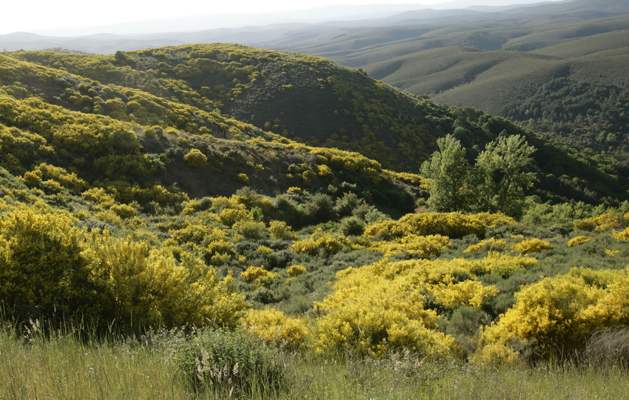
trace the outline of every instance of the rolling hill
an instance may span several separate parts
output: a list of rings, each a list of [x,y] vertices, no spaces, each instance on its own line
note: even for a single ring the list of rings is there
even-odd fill
[[[265,45],[327,56],[345,65],[364,69],[369,75],[416,94],[430,96],[436,103],[476,108],[526,124],[567,143],[614,154],[626,163],[629,135],[621,113],[628,99],[626,89],[629,77],[625,69],[629,55],[629,3],[622,1],[595,1],[573,1],[518,7],[500,11],[469,11],[427,18],[424,12],[409,12],[358,27],[337,27],[319,30],[309,29],[310,35],[300,35],[298,31]],[[569,93],[583,93],[585,86],[589,86],[586,96],[591,97],[601,106],[590,107],[584,104],[575,107]],[[549,93],[548,88],[559,86],[565,89],[560,96]],[[547,106],[552,112],[539,113]]]
[[[462,107],[471,107],[521,123],[566,144],[592,150],[592,155],[612,155],[615,163],[627,166],[629,139],[623,111],[628,100],[626,89],[628,77],[625,71],[629,55],[629,4],[625,1],[596,0],[592,1],[574,0],[500,7],[475,7],[464,9],[412,10],[379,18],[307,24],[303,23],[143,35],[97,35],[69,38],[48,37],[22,33],[0,36],[0,48],[9,49],[63,48],[100,53],[112,53],[117,49],[137,49],[187,43],[230,42],[323,56],[350,67],[363,69],[370,76],[417,95],[430,97],[439,104]],[[242,97],[239,104],[228,104],[219,98],[222,110],[241,119],[282,132],[312,137],[309,127],[318,124],[289,121],[287,116],[277,119],[274,114],[257,105],[244,105]],[[326,129],[317,133],[318,144],[343,146],[373,133],[346,118],[347,130],[332,139]],[[379,137],[370,136],[359,150],[392,166],[393,159],[384,159],[383,150],[389,146]],[[283,97],[290,107],[294,102],[288,89],[294,80],[308,81],[307,74],[273,82],[273,90],[284,90]],[[395,149],[411,161],[425,156],[426,143],[415,143],[409,147]],[[270,89],[247,84],[251,91],[246,92],[257,100]],[[375,132],[380,132],[388,122],[367,120]],[[576,93],[576,98],[593,98],[596,104],[592,106],[571,98],[569,93]],[[154,57],[150,50],[134,53],[134,57],[146,60]],[[222,89],[212,87],[214,93],[201,96],[216,99]],[[268,107],[285,109],[286,105],[264,101]],[[199,106],[206,100],[187,100],[188,104]],[[131,69],[151,70],[150,63]],[[111,81],[125,85],[129,83],[110,76]],[[432,136],[442,136],[443,131],[440,126]],[[561,86],[560,95],[548,91]],[[388,133],[394,136],[400,133],[398,127]],[[149,79],[136,73],[134,79]],[[171,76],[171,69],[159,72]],[[278,71],[267,71],[277,77]],[[75,61],[67,61],[70,69]],[[421,119],[412,121],[421,126]],[[300,109],[290,112],[304,114]],[[346,112],[345,106],[336,113]],[[261,78],[258,83],[271,81]],[[322,63],[315,68],[325,69]]]
[[[471,158],[488,142],[502,133],[522,133],[538,148],[537,159],[542,182],[539,187],[544,196],[557,196],[591,201],[606,196],[623,197],[622,175],[612,168],[606,174],[591,160],[565,150],[507,121],[478,112],[438,106],[428,100],[403,93],[360,72],[340,67],[320,58],[228,45],[200,45],[171,47],[133,52],[121,52],[111,56],[95,56],[64,52],[18,52],[5,57],[21,59],[20,72],[31,71],[32,77],[10,77],[6,90],[17,96],[37,95],[54,104],[78,111],[106,115],[122,120],[148,125],[167,125],[195,133],[211,133],[221,138],[275,137],[265,131],[277,132],[284,137],[313,146],[334,147],[358,152],[381,163],[383,167],[401,171],[415,172],[435,148],[436,139],[453,132],[469,147],[476,148]],[[54,85],[37,76],[45,73],[62,75],[54,80]]]

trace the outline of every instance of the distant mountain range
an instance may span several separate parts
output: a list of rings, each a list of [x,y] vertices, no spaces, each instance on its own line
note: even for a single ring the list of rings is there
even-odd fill
[[[245,14],[205,15],[141,21],[104,26],[50,29],[40,32],[17,32],[0,36],[0,50],[10,51],[22,49],[29,50],[60,48],[77,51],[97,53],[112,53],[119,50],[125,51],[176,44],[216,41],[236,42],[254,45],[269,42],[301,29],[322,28],[339,24],[344,27],[386,24],[389,17],[392,21],[410,14],[421,15],[421,19],[439,18],[457,15],[468,15],[480,12],[492,12],[501,11],[525,4],[538,3],[546,0],[458,0],[448,3],[442,3],[428,10],[415,4],[382,4],[347,6],[330,6],[298,11],[258,14]],[[457,11],[466,8],[466,12]],[[479,1],[484,5],[478,7]]]

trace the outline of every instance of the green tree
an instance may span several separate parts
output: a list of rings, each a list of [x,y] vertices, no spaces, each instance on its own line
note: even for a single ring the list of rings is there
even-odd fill
[[[529,145],[524,137],[519,135],[514,135],[499,138],[487,145],[485,149],[477,158],[475,171],[478,182],[478,205],[480,209],[490,211],[499,211],[511,215],[520,215],[523,207],[525,191],[535,183],[535,173],[528,171],[533,161],[532,156],[536,149]]]
[[[465,208],[467,204],[466,197],[466,184],[468,177],[470,166],[466,159],[466,150],[456,138],[450,134],[437,140],[438,150],[432,154],[431,158],[422,164],[421,170],[424,176],[431,180],[430,195],[428,202],[429,206],[438,211],[447,211],[460,210]]]

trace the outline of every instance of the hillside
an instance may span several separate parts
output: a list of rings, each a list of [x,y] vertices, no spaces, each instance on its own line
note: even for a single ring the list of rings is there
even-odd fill
[[[438,106],[427,100],[402,93],[359,72],[339,67],[323,59],[228,45],[201,45],[175,47],[117,54],[113,56],[95,56],[58,52],[21,52],[10,55],[26,61],[21,70],[40,74],[37,64],[62,74],[71,74],[76,88],[65,92],[65,98],[43,87],[37,88],[49,101],[75,109],[110,115],[114,112],[107,102],[118,104],[120,111],[116,118],[148,124],[164,123],[193,131],[200,128],[204,120],[222,121],[229,117],[313,146],[335,147],[358,152],[378,161],[386,168],[414,172],[435,148],[436,139],[453,132],[467,145],[479,149],[503,132],[525,134],[538,148],[538,166],[542,180],[538,188],[543,197],[570,198],[592,201],[607,196],[622,197],[626,185],[613,165],[605,173],[587,157],[570,153],[506,121],[480,113]],[[219,137],[231,136],[219,127],[204,126]],[[174,108],[179,111],[165,119],[159,107]],[[37,79],[24,79],[27,93],[37,85]],[[193,116],[194,124],[181,117],[183,111]],[[98,94],[98,85],[108,88],[105,95]],[[77,75],[90,82],[78,84]],[[69,96],[79,105],[70,105]],[[89,85],[97,85],[90,93]],[[123,106],[113,98],[121,99]]]
[[[385,20],[366,22],[357,27],[304,28],[308,35],[294,31],[282,38],[267,42],[266,46],[295,50],[327,56],[345,65],[364,69],[369,75],[416,94],[429,96],[438,103],[479,109],[525,123],[566,143],[591,148],[598,152],[611,153],[626,163],[629,137],[621,116],[608,117],[623,109],[627,99],[627,75],[625,71],[629,48],[629,6],[625,2],[601,1],[574,1],[518,7],[503,11],[455,13],[428,18],[421,12],[409,12]],[[602,106],[592,108],[571,97],[571,93],[584,93]],[[549,93],[548,87],[563,86],[562,94]],[[548,105],[553,112],[539,113]]]
[[[104,186],[128,202],[135,201],[146,207],[153,196],[163,196],[163,206],[176,206],[183,198],[234,193],[239,188],[247,186],[265,193],[280,193],[292,186],[309,187],[314,191],[343,183],[360,187],[362,194],[376,203],[395,212],[413,209],[413,194],[420,190],[417,184],[410,186],[383,169],[380,164],[357,154],[306,146],[214,112],[203,111],[187,105],[159,98],[139,90],[105,85],[60,71],[3,57],[0,61],[0,79],[4,84],[0,89],[1,165],[16,174],[22,174],[44,163],[64,168],[89,184]],[[184,157],[193,149],[200,152],[200,162],[187,162]],[[333,169],[325,174],[318,173],[323,167]]]
[[[437,105],[427,98],[413,96],[359,72],[319,58],[232,45],[210,44],[95,55],[58,51],[0,53],[0,355],[0,398],[95,399],[233,399],[280,400],[393,398],[504,399],[518,393],[522,398],[618,399],[628,392],[629,360],[629,173],[584,149],[565,146],[533,130],[474,109]],[[579,102],[566,104],[565,130],[581,105],[606,114],[610,123],[624,123],[626,117],[611,102],[598,104],[590,97],[602,87],[593,81],[576,89],[559,76],[536,92],[535,103],[556,95],[560,104],[565,93]],[[523,103],[516,111],[548,118],[563,110]],[[548,55],[525,56],[544,62]],[[608,87],[609,98],[622,94]]]
[[[429,96],[439,104],[474,108],[524,124],[564,144],[593,151],[590,157],[603,155],[607,162],[626,169],[629,140],[621,111],[627,101],[627,75],[624,71],[627,61],[629,22],[629,6],[625,1],[573,0],[505,7],[479,7],[460,10],[414,10],[387,17],[341,22],[260,26],[181,33],[118,36],[100,35],[72,38],[43,37],[29,34],[16,34],[0,37],[0,48],[15,49],[63,48],[106,53],[119,48],[141,48],[190,43],[229,42],[323,56],[350,67],[364,69],[370,76],[419,96]],[[244,71],[237,82],[247,89],[227,103],[222,88],[212,87],[213,82],[202,83],[213,93],[201,93],[202,97],[218,100],[218,106],[226,113],[259,126],[266,126],[279,132],[308,138],[313,145],[356,146],[365,154],[381,161],[388,167],[413,169],[416,160],[429,154],[429,141],[413,141],[411,146],[394,147],[394,154],[403,154],[408,163],[390,156],[391,141],[401,134],[408,143],[412,134],[394,120],[396,110],[383,110],[393,98],[371,105],[383,111],[382,119],[368,113],[354,120],[367,106],[354,107],[352,102],[367,98],[387,97],[380,88],[374,89],[356,76],[340,74],[321,63],[294,57],[289,63],[300,63],[304,69],[289,76],[272,67],[266,70],[256,85]],[[361,92],[358,99],[343,98],[338,108],[324,107],[332,101],[327,92],[318,94],[325,103],[306,101],[297,80],[313,95],[315,90],[329,91],[334,84],[310,81],[307,70],[313,67],[326,74],[322,79],[334,76],[350,86],[353,92]],[[405,102],[398,100],[396,105],[425,138],[443,136],[444,127],[432,121],[427,124],[434,128],[426,131],[423,116],[414,114]],[[335,116],[316,121],[303,116],[296,121],[295,114],[306,114],[303,109],[292,109],[296,96],[307,107]],[[206,101],[198,98],[199,87],[185,87],[186,103],[200,107]],[[245,65],[278,65],[258,54],[243,57]],[[146,71],[155,55],[152,51],[134,52],[136,58],[146,58],[137,68]],[[572,92],[576,98],[592,97],[598,105],[592,107],[570,97]],[[159,96],[175,88],[156,87],[153,81],[153,90],[144,89]],[[141,87],[148,76],[136,76],[134,87]],[[562,86],[560,95],[550,94],[548,88]],[[172,65],[159,73],[173,78]],[[110,75],[106,81],[130,86]],[[172,64],[178,57],[187,58],[180,50],[178,55],[170,54]],[[273,111],[278,108],[290,114],[277,117]],[[549,103],[553,113],[539,112]],[[101,70],[93,78],[102,81]],[[227,90],[232,90],[235,83],[229,82]],[[99,65],[112,73],[111,66]],[[425,115],[435,114],[429,110],[422,110]]]

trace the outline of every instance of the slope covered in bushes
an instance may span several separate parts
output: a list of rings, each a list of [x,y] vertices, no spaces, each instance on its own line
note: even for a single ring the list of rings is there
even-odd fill
[[[197,132],[210,118],[217,118],[214,110],[309,145],[336,147],[358,152],[381,163],[387,168],[414,172],[435,148],[437,138],[453,133],[468,146],[480,149],[502,133],[525,135],[539,149],[535,157],[541,180],[538,192],[546,197],[573,198],[588,201],[597,201],[607,196],[620,197],[627,195],[620,189],[627,181],[615,166],[599,165],[587,155],[573,150],[565,150],[507,121],[478,112],[438,106],[428,100],[403,93],[356,71],[339,67],[328,61],[318,58],[229,45],[197,45],[171,47],[101,56],[56,52],[15,52],[12,57],[49,67],[48,72],[69,73],[87,78],[85,82],[75,84],[60,101],[66,104],[70,101],[87,112],[106,113],[117,118],[136,120],[142,123],[165,123]],[[208,131],[221,137],[232,136],[246,127],[225,134],[225,122],[213,121]],[[27,93],[34,79],[24,79]],[[28,64],[33,72],[42,73],[32,64]],[[51,99],[58,95],[49,93],[44,97]]]
[[[513,125],[473,111],[438,111],[455,117],[455,133],[438,140],[439,149],[422,170],[425,176],[385,169],[380,162],[357,153],[326,147],[314,147],[224,115],[217,107],[234,102],[247,85],[222,98],[194,97],[186,104],[181,84],[159,79],[150,82],[173,84],[152,90],[173,90],[163,96],[70,73],[2,55],[0,63],[0,97],[0,346],[19,340],[30,344],[39,335],[51,338],[67,329],[90,344],[106,342],[128,355],[139,349],[150,349],[177,373],[177,383],[194,395],[278,397],[294,388],[285,360],[311,368],[316,362],[367,365],[390,365],[424,371],[426,365],[469,370],[469,365],[520,364],[562,360],[578,363],[597,358],[616,367],[627,360],[603,346],[623,338],[629,323],[627,287],[629,205],[618,197],[597,205],[576,201],[582,197],[595,201],[614,180],[595,169],[584,170],[574,158],[556,159],[559,149],[526,132],[523,136],[500,135],[496,141],[488,132],[509,133]],[[140,53],[107,58],[47,53],[52,56],[114,65],[140,59]],[[535,193],[557,200],[568,196],[569,203],[544,203]],[[591,177],[580,181],[570,171]],[[565,177],[550,173],[565,169]],[[405,96],[387,88],[391,96]]]

